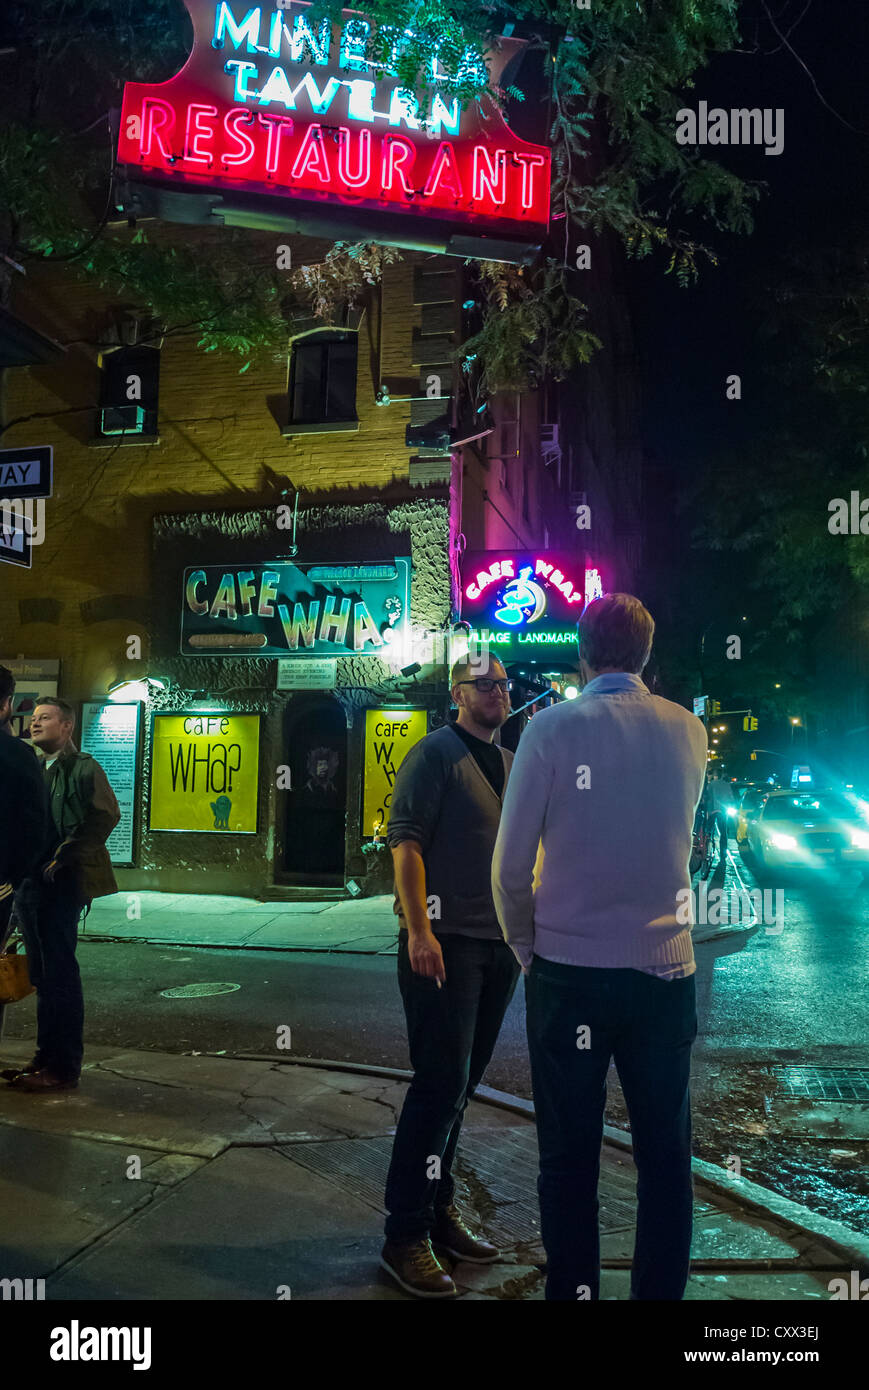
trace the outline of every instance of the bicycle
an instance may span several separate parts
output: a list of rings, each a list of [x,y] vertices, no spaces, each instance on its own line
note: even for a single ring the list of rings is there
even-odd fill
[[[699,870],[700,877],[703,881],[708,878],[714,866],[718,863],[720,855],[720,831],[715,815],[701,817],[694,831],[690,864],[690,871],[692,876]]]

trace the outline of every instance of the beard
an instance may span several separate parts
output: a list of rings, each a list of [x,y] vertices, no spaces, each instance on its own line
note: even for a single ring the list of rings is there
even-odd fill
[[[503,705],[495,709],[481,709],[472,711],[473,717],[479,725],[489,728],[500,728],[509,716],[509,711]]]

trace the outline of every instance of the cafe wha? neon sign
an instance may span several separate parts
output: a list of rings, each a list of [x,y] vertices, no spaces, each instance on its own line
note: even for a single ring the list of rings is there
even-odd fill
[[[402,33],[395,29],[392,53],[377,70],[365,54],[373,24],[356,11],[343,11],[343,26],[309,19],[307,4],[246,7],[223,0],[183,0],[194,24],[194,47],[181,73],[160,85],[125,85],[117,157],[133,178],[156,179],[179,187],[236,191],[444,219],[470,231],[533,238],[545,232],[548,220],[550,151],[517,138],[484,87],[497,81],[522,41],[502,37],[485,63],[471,51],[461,57],[455,72],[443,71],[437,53],[431,54],[431,77],[439,89],[425,112],[401,85],[393,65],[401,49]],[[482,96],[464,111],[451,86],[478,77]]]

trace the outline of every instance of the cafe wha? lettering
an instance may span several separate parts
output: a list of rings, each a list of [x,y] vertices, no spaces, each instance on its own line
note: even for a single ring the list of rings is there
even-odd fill
[[[410,561],[404,556],[387,563],[353,564],[297,564],[281,561],[244,568],[209,566],[185,571],[182,622],[182,652],[281,655],[289,653],[312,656],[396,655],[406,634],[409,605]]]

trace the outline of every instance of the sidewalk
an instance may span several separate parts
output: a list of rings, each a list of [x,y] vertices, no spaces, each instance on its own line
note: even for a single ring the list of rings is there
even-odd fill
[[[47,1299],[273,1300],[287,1287],[293,1300],[409,1299],[378,1266],[383,1220],[382,1192],[397,1117],[407,1085],[406,1073],[280,1058],[192,1056],[90,1047],[79,1091],[32,1097],[0,1084],[0,1279],[45,1278]],[[686,1297],[697,1300],[829,1300],[828,1281],[869,1263],[869,1241],[770,1193],[696,1161],[694,1267]],[[504,1250],[502,1260],[491,1266],[456,1265],[454,1275],[462,1299],[540,1300],[544,1296],[536,1189],[536,1137],[529,1103],[484,1089],[468,1110],[457,1162],[460,1206]],[[625,1136],[608,1128],[601,1168],[602,1298],[627,1299],[635,1220],[633,1167]],[[4,1064],[28,1060],[28,1044],[0,1045]]]
[[[397,949],[397,927],[392,894],[330,902],[262,902],[251,898],[197,894],[177,894],[127,890],[95,901],[79,935],[84,939],[119,939],[207,947],[325,951],[367,954],[393,954]],[[724,926],[698,925],[694,933],[695,943],[754,933],[758,926],[752,924]],[[726,876],[713,875],[708,888],[720,888],[729,895],[745,886],[737,860],[729,853]]]

